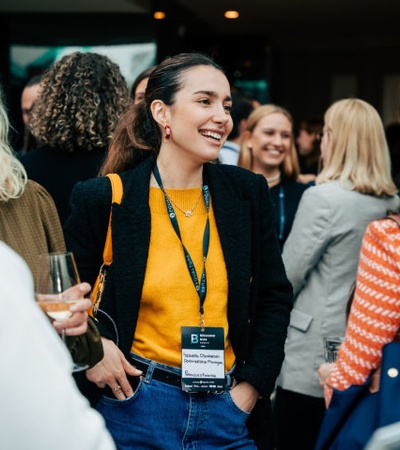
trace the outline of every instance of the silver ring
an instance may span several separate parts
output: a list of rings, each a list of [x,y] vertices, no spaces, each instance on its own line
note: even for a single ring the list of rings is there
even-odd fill
[[[115,392],[122,390],[121,386],[117,385],[117,386],[111,389]]]

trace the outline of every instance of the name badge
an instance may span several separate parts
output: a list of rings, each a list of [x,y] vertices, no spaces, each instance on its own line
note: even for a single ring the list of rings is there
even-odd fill
[[[182,390],[189,392],[224,392],[226,388],[224,353],[224,329],[220,327],[181,327],[182,349]]]

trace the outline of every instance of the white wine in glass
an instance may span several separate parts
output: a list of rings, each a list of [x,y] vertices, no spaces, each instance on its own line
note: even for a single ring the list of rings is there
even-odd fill
[[[65,320],[73,315],[69,309],[71,305],[77,302],[77,300],[66,300],[68,299],[62,300],[57,299],[51,300],[42,300],[38,299],[37,303],[38,303],[42,310],[50,317],[55,320],[60,320],[58,321]]]
[[[69,308],[80,300],[79,294],[77,290],[72,288],[81,282],[74,257],[72,252],[63,252],[61,253],[52,253],[44,254],[39,256],[39,266],[36,290],[36,299],[38,304],[41,308],[51,319],[58,320],[63,320],[68,318],[73,315]],[[73,372],[87,369],[88,365],[74,363]],[[64,342],[66,341],[65,330],[63,330],[61,336]]]

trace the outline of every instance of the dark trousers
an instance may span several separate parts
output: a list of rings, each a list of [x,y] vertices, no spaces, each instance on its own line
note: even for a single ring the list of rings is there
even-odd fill
[[[258,450],[275,450],[275,434],[273,414],[270,400],[259,399],[256,404],[247,420],[247,426],[249,433],[249,437],[254,440],[254,442]]]
[[[321,424],[326,410],[324,399],[305,395],[283,389],[278,387],[276,391],[276,395],[274,409],[274,413],[276,424],[277,450],[292,450],[296,449],[307,450],[313,450],[316,442]]]

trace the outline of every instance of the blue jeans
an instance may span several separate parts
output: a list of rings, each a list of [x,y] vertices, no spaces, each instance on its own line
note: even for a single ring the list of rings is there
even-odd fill
[[[250,414],[238,408],[232,399],[228,390],[221,394],[195,393],[190,394],[182,391],[180,387],[174,386],[152,379],[152,367],[165,368],[167,367],[134,355],[138,359],[150,365],[145,376],[140,381],[132,397],[121,401],[116,399],[103,396],[97,405],[97,409],[105,419],[106,425],[114,439],[118,450],[143,450],[148,449],[157,450],[200,450],[237,449],[256,450],[253,442],[248,436],[246,421]],[[168,366],[168,370],[180,374],[180,370]],[[227,380],[231,380],[228,373]]]

